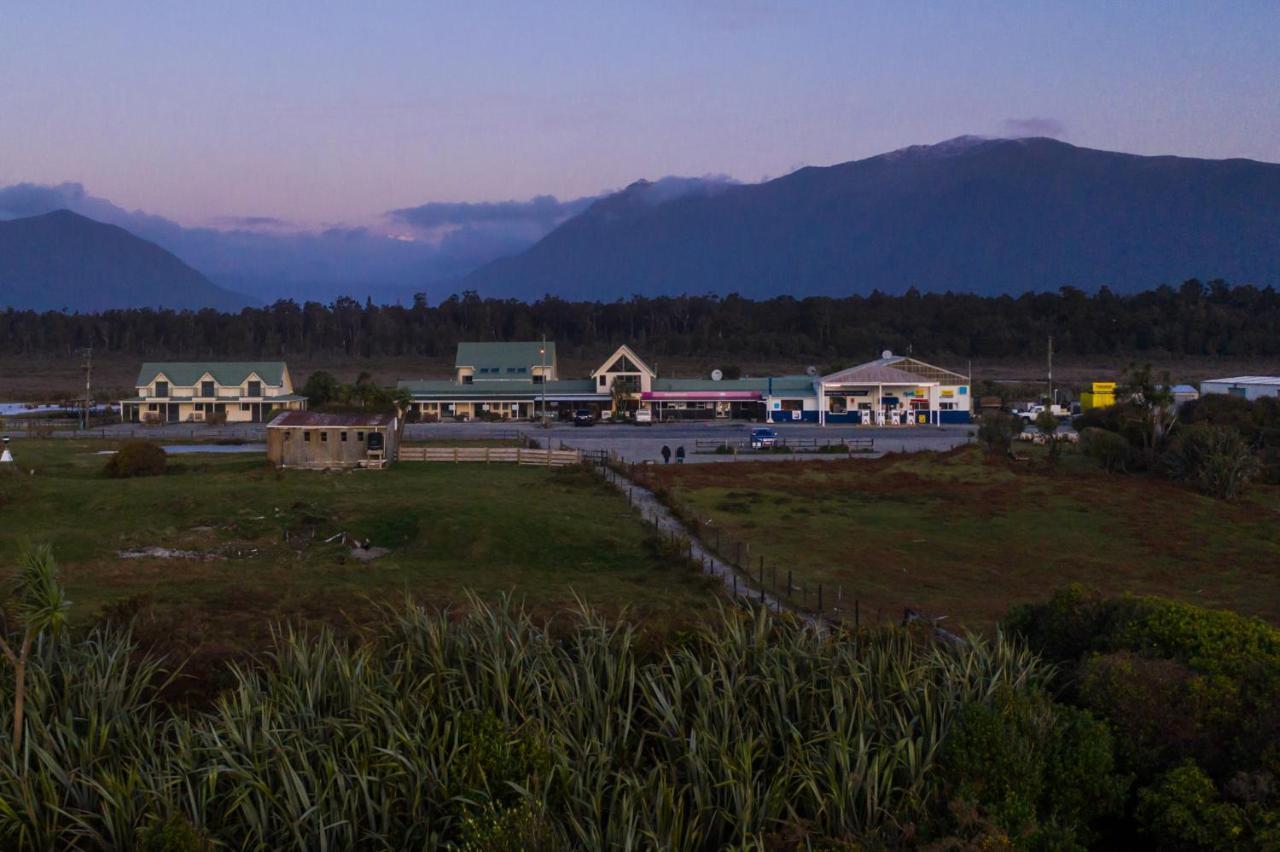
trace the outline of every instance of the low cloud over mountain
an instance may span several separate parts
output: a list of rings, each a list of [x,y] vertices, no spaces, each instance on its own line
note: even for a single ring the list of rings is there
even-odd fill
[[[335,226],[316,230],[270,216],[222,216],[213,220],[218,227],[185,227],[164,217],[124,208],[90,193],[79,182],[50,185],[22,183],[0,188],[0,220],[18,219],[66,209],[103,223],[114,224],[165,248],[221,285],[265,301],[284,298],[329,300],[342,294],[381,301],[407,300],[415,291],[425,291],[434,299],[450,294],[460,276],[498,257],[523,251],[567,218],[585,208],[595,199],[590,197],[561,202],[549,195],[523,201],[469,203],[435,202],[386,213],[381,227]]]
[[[79,182],[48,185],[22,183],[0,188],[0,220],[24,218],[64,209],[104,223],[116,225],[165,248],[219,284],[265,302],[281,298],[329,300],[344,295],[384,302],[409,299],[414,292],[424,291],[435,300],[453,293],[462,276],[498,258],[523,252],[560,225],[605,196],[588,196],[562,201],[551,195],[497,202],[434,202],[388,211],[372,227],[337,225],[316,230],[272,216],[221,216],[211,220],[219,227],[185,227],[165,217],[120,207],[110,200],[92,195]],[[656,203],[729,185],[730,178],[716,175],[699,178],[669,177],[632,186],[631,198]]]

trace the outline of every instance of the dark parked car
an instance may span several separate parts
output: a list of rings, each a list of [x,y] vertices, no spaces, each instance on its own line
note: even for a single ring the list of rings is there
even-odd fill
[[[778,436],[775,430],[768,428],[756,428],[751,431],[750,440],[750,445],[752,449],[761,449],[770,448],[776,445],[778,440]]]
[[[594,426],[595,418],[592,412],[587,409],[579,409],[574,412],[573,422],[575,426]]]

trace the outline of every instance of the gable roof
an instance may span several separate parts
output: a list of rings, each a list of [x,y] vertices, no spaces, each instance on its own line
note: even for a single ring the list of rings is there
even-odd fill
[[[823,377],[821,381],[829,383],[921,384],[955,384],[969,381],[964,375],[906,356],[887,354],[885,356]]]
[[[172,384],[181,387],[194,386],[206,372],[222,386],[237,386],[243,384],[251,374],[257,374],[264,383],[271,386],[282,386],[287,368],[284,361],[265,361],[261,362],[145,362],[142,366],[135,386],[140,387],[149,384],[162,372]]]
[[[455,356],[455,368],[470,367],[479,370],[483,368],[496,368],[503,370],[509,367],[525,367],[540,366],[544,361],[542,351],[543,344],[539,341],[511,341],[509,342],[462,342],[458,344]],[[545,364],[550,368],[556,364],[556,350],[554,341],[547,341],[546,346]]]
[[[641,372],[647,374],[652,378],[656,377],[656,372],[650,367],[627,345],[623,343],[609,357],[605,359],[601,366],[591,373],[592,379],[605,372],[620,372],[608,369],[620,358],[627,358]]]
[[[856,366],[822,377],[821,381],[825,384],[875,384],[916,385],[928,382],[921,376],[910,373],[894,366],[876,361]]]

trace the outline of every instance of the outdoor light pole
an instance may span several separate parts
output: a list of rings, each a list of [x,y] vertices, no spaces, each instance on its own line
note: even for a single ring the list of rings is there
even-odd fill
[[[542,340],[540,351],[542,362],[541,385],[541,419],[543,427],[547,427],[546,396],[546,384],[547,380],[546,367],[546,338],[544,333]]]

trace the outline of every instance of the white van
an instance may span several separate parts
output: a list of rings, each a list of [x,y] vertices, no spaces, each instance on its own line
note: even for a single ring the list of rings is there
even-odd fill
[[[643,408],[636,410],[634,419],[637,424],[652,424],[653,420],[653,413],[651,409]]]

